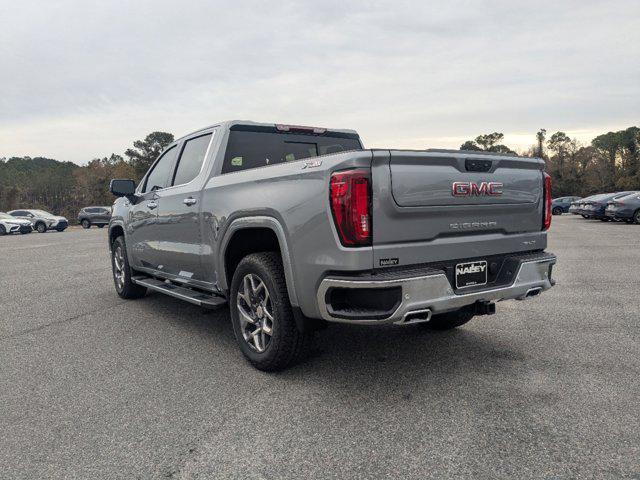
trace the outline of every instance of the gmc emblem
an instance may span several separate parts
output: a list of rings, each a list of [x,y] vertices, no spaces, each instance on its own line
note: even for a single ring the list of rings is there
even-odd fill
[[[498,196],[502,194],[503,183],[497,182],[482,182],[478,183],[474,182],[453,182],[452,187],[452,192],[453,196]]]

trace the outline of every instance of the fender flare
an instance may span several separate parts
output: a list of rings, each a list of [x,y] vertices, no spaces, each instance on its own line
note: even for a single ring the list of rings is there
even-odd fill
[[[248,228],[268,228],[274,232],[279,242],[285,277],[286,284],[291,304],[295,307],[299,305],[296,292],[290,251],[286,237],[285,231],[281,224],[276,218],[268,216],[251,216],[238,218],[232,221],[227,228],[220,242],[220,247],[218,255],[218,262],[219,270],[218,281],[220,286],[223,290],[228,291],[229,287],[227,280],[225,261],[226,250],[231,239],[236,232]]]
[[[108,229],[107,242],[108,240],[109,251],[111,251],[111,234],[114,227],[121,227],[126,236],[126,228],[123,221],[119,220],[111,220],[108,225]],[[129,247],[127,243],[127,251]]]

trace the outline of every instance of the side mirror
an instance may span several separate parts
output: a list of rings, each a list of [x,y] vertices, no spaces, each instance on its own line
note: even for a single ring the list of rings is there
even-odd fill
[[[135,191],[135,182],[130,179],[111,179],[109,189],[112,194],[118,197],[128,197],[134,195]]]

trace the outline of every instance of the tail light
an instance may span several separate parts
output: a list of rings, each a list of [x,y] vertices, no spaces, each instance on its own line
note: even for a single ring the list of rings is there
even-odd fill
[[[331,175],[330,188],[330,199],[332,213],[341,242],[345,246],[362,246],[371,245],[371,206],[370,171],[363,169],[356,169],[336,172]]]
[[[543,190],[544,204],[543,226],[543,230],[547,230],[551,227],[552,211],[552,181],[550,175],[543,171],[544,186]]]

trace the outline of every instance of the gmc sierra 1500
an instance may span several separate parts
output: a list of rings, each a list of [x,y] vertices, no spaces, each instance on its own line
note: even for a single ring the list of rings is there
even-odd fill
[[[110,190],[117,196],[109,226],[109,241],[116,292],[123,298],[139,298],[151,289],[209,308],[229,304],[234,332],[242,352],[253,365],[262,370],[284,369],[303,353],[315,328],[331,321],[365,325],[424,323],[428,328],[443,329],[458,327],[477,315],[494,313],[496,300],[532,298],[551,287],[555,256],[545,251],[551,218],[551,184],[541,159],[471,151],[431,150],[365,150],[355,131],[231,121],[200,130],[175,141],[158,158],[137,187],[132,180],[112,180]]]

